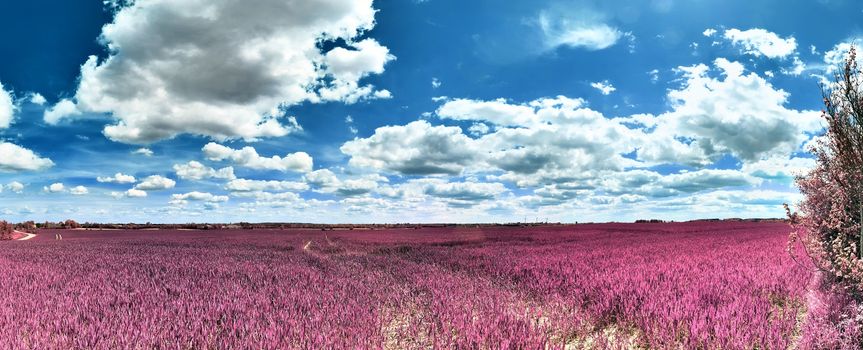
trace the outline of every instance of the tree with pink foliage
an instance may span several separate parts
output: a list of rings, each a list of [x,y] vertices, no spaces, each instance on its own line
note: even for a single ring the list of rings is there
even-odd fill
[[[818,138],[811,150],[817,161],[817,166],[807,174],[797,177],[797,183],[805,199],[798,205],[801,215],[791,214],[792,221],[796,228],[792,237],[792,242],[800,242],[818,267],[825,272],[832,280],[858,292],[863,290],[863,99],[860,88],[861,73],[856,63],[856,52],[852,47],[842,71],[836,75],[835,81],[825,89],[824,96],[825,109],[823,113],[827,128],[826,133]]]
[[[792,254],[804,250],[820,272],[821,280],[814,280],[807,302],[807,315],[800,344],[800,348],[831,349],[863,349],[863,92],[861,88],[861,71],[857,65],[856,52],[852,46],[844,65],[836,75],[834,81],[823,89],[825,109],[822,114],[826,123],[826,132],[818,138],[810,150],[816,158],[816,166],[809,173],[799,176],[796,181],[804,198],[799,205],[799,213],[793,213],[786,207],[793,226],[789,248]]]
[[[5,221],[0,221],[0,240],[11,240],[14,231],[13,230],[13,226]]]

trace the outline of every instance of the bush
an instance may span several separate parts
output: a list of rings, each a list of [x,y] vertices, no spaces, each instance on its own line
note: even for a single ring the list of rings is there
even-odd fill
[[[70,220],[66,220],[63,224],[62,227],[66,229],[76,229],[82,227],[76,221],[69,219]]]
[[[0,221],[0,240],[10,240],[12,239],[13,231],[13,226],[7,222],[5,221]]]

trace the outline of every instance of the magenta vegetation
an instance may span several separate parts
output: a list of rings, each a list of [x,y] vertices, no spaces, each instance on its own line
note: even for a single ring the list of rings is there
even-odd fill
[[[107,349],[128,348],[195,349],[218,348],[583,348],[787,349],[799,345],[812,301],[812,267],[794,263],[785,249],[790,226],[783,223],[697,222],[662,224],[610,224],[534,227],[440,228],[355,231],[272,230],[172,231],[63,231],[64,241],[55,241],[49,229],[30,241],[0,243],[0,349]]]

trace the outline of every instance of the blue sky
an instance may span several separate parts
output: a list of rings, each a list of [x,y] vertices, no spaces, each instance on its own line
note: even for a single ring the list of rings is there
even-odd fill
[[[782,217],[782,203],[799,201],[792,175],[813,166],[804,146],[821,131],[819,85],[842,59],[849,46],[863,36],[858,19],[863,7],[854,1],[644,1],[405,1],[308,0],[303,2],[222,0],[69,2],[44,0],[0,3],[0,31],[5,34],[0,55],[0,216],[10,220],[52,220],[162,222],[290,221],[313,222],[503,222],[528,220],[575,221],[629,221],[640,218]]]

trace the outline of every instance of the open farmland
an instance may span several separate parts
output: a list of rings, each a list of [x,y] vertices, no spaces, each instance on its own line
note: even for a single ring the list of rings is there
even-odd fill
[[[53,240],[55,231],[44,230],[31,241],[0,242],[0,349],[227,348],[638,348],[783,349],[795,346],[806,311],[806,297],[812,276],[809,270],[793,262],[785,251],[789,226],[781,223],[718,222],[658,224],[606,224],[563,226],[399,229],[360,231],[281,230],[149,231],[62,231],[64,241]]]

